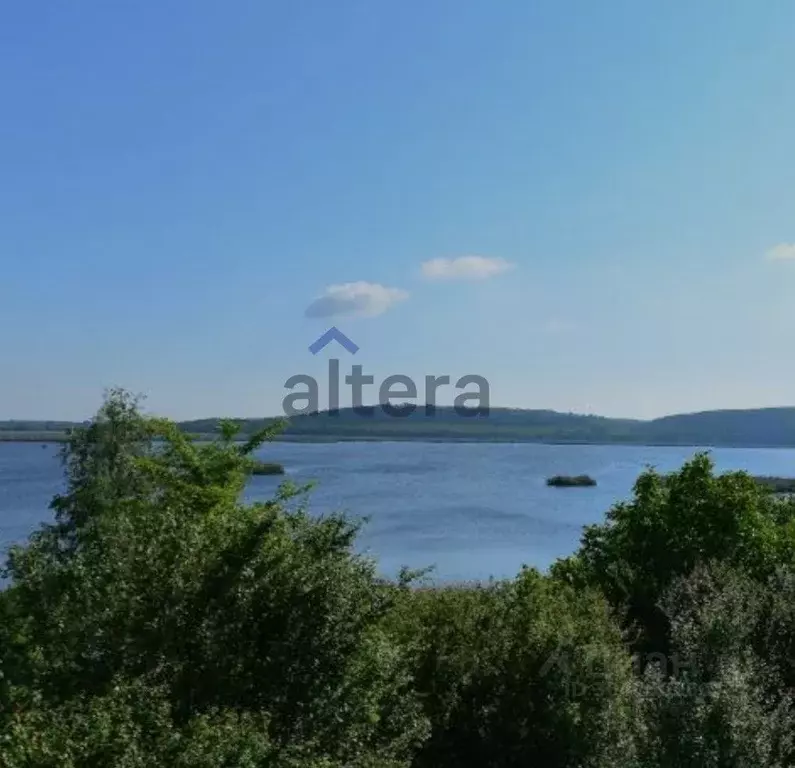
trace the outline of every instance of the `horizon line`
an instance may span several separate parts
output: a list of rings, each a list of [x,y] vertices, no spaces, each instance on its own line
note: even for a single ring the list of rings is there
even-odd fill
[[[624,416],[607,416],[593,412],[568,411],[549,408],[534,408],[530,407],[498,405],[486,407],[461,407],[462,410],[506,411],[544,413],[585,418],[594,418],[617,421],[648,422],[679,416],[691,416],[712,413],[736,413],[795,410],[795,405],[788,405],[702,409],[689,411],[678,411],[648,418]],[[412,407],[418,410],[430,407],[442,410],[455,410],[457,406],[446,404],[416,403],[393,404],[376,402],[359,406],[346,406],[333,409],[324,409],[307,413],[297,414],[291,418],[313,416],[332,412],[352,411],[354,407],[377,408],[388,404],[391,408]],[[157,413],[144,414],[168,419],[177,423],[197,421],[217,421],[288,420],[292,417],[284,415],[248,416],[202,416],[179,419]],[[12,417],[0,419],[0,424],[57,422],[73,425],[81,425],[92,421],[93,416],[85,419],[35,418]]]

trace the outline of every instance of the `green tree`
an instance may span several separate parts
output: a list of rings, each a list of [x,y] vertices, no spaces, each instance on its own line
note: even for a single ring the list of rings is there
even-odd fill
[[[667,653],[669,623],[658,603],[675,578],[689,575],[697,565],[715,560],[733,564],[764,580],[774,573],[779,565],[792,565],[794,552],[793,502],[779,499],[758,485],[748,474],[740,472],[717,475],[709,455],[701,453],[676,472],[666,475],[650,469],[637,478],[632,501],[616,504],[608,513],[605,523],[586,527],[579,553],[552,568],[556,577],[578,586],[590,585],[599,587],[614,607],[623,611],[627,624],[636,626],[641,633],[636,647],[641,651]]]
[[[39,765],[18,756],[47,741],[55,752],[68,742],[74,765],[145,765],[127,756],[177,738],[201,753],[203,742],[196,734],[239,727],[240,740],[270,757],[250,764],[287,765],[293,754],[335,765],[406,764],[428,728],[413,694],[407,657],[384,628],[400,588],[377,579],[374,563],[352,552],[357,527],[339,515],[315,520],[306,511],[302,490],[286,483],[271,502],[243,505],[240,497],[252,467],[252,453],[274,432],[271,427],[238,444],[233,425],[223,424],[217,440],[196,444],[169,421],[142,417],[134,398],[112,391],[94,422],[72,434],[64,452],[68,490],[54,501],[56,523],[42,527],[26,545],[12,549],[6,573],[11,585],[0,596],[4,731],[3,756],[14,755],[18,765]],[[128,740],[119,745],[107,735],[120,729]],[[164,765],[174,750],[162,746]],[[126,756],[107,760],[93,756],[115,754]]]
[[[409,591],[398,625],[406,643],[413,647],[416,660],[416,684],[432,726],[431,736],[416,758],[415,766],[522,766],[533,764],[548,766],[619,766],[632,753],[628,725],[632,673],[631,661],[603,598],[591,591],[578,593],[529,569],[514,580],[486,585]]]
[[[698,566],[689,577],[676,579],[660,603],[671,628],[670,644],[677,666],[648,664],[636,686],[636,717],[632,719],[639,764],[686,768],[784,768],[794,761],[795,711],[790,693],[782,686],[776,665],[758,654],[754,644],[760,624],[764,624],[770,590],[746,574],[721,564]]]

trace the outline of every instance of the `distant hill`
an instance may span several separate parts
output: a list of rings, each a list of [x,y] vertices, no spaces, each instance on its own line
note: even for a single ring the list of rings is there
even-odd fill
[[[795,447],[795,407],[713,411],[674,415],[647,421],[565,413],[548,410],[492,408],[487,416],[473,412],[471,416],[461,416],[450,407],[420,408],[398,417],[389,416],[377,406],[370,416],[363,416],[350,409],[293,417],[284,435],[285,439],[316,441],[327,440],[466,440],[577,443],[612,443],[635,444],[764,447]],[[77,423],[58,421],[0,421],[0,440],[56,440]],[[219,418],[180,422],[182,429],[192,434],[209,435],[216,431]],[[244,434],[253,432],[275,419],[238,419]]]
[[[795,446],[795,408],[782,408],[714,411],[670,416],[646,421],[564,413],[547,410],[492,408],[487,416],[460,416],[451,408],[438,407],[427,417],[422,407],[402,418],[389,417],[377,408],[371,417],[363,417],[343,408],[336,416],[327,412],[292,419],[286,434],[296,437],[362,437],[388,439],[470,439],[570,443],[608,443],[725,446]]]

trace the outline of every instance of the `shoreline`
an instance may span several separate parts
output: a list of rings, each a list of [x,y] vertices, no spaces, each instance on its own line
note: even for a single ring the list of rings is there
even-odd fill
[[[281,435],[273,438],[271,442],[290,442],[320,444],[361,442],[401,443],[405,442],[426,443],[503,444],[522,444],[560,446],[585,446],[672,447],[702,449],[707,450],[727,448],[772,450],[777,449],[786,450],[795,449],[795,442],[790,444],[740,443],[717,442],[705,444],[686,441],[636,441],[624,440],[602,441],[540,439],[493,435],[480,437],[373,435],[327,435],[323,436],[307,435]],[[65,433],[31,433],[30,435],[15,433],[5,435],[0,432],[0,443],[39,443],[43,445],[58,445],[64,443],[68,437]],[[191,436],[200,441],[211,441],[216,435],[207,434],[194,434]]]

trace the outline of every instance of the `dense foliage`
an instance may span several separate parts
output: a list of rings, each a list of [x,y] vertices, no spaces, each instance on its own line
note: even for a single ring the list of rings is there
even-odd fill
[[[334,768],[502,766],[711,768],[794,765],[795,752],[795,502],[769,492],[744,473],[717,475],[707,455],[698,455],[672,476],[648,470],[637,481],[633,498],[610,509],[605,522],[585,530],[580,550],[546,574],[527,568],[513,580],[441,588],[425,585],[420,574],[405,574],[395,583],[379,578],[375,563],[355,553],[356,526],[343,516],[313,517],[306,508],[306,490],[286,482],[268,503],[244,504],[241,491],[257,466],[256,451],[273,434],[274,424],[239,440],[235,425],[222,423],[216,440],[198,444],[171,422],[142,416],[136,402],[123,392],[112,392],[94,420],[72,432],[63,452],[67,489],[52,502],[54,520],[9,553],[0,605],[0,765],[8,768],[113,766],[254,766]]]

